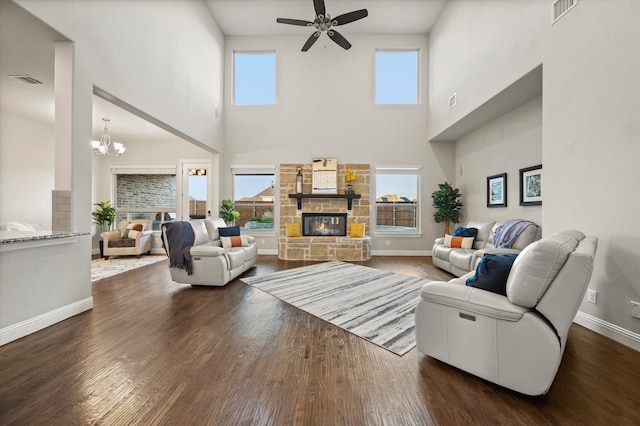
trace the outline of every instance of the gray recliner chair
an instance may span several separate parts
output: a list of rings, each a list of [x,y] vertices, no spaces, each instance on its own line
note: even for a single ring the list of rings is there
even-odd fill
[[[474,272],[447,282],[431,282],[423,286],[420,301],[416,309],[416,338],[418,351],[489,381],[527,395],[541,395],[548,391],[557,373],[565,347],[569,328],[582,301],[591,276],[598,238],[587,237],[579,231],[571,230],[550,235],[527,246],[517,257],[508,276],[505,296],[465,285],[466,281]]]

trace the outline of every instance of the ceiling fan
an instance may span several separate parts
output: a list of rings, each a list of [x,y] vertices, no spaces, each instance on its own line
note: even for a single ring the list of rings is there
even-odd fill
[[[304,20],[283,18],[277,18],[278,23],[310,27],[314,27],[316,30],[309,38],[304,45],[301,50],[306,52],[317,40],[322,32],[326,31],[328,36],[336,43],[345,49],[349,49],[351,45],[339,32],[335,31],[332,27],[345,24],[364,18],[368,16],[368,11],[365,9],[358,10],[343,14],[333,18],[326,12],[324,0],[313,0],[316,15],[313,22]]]

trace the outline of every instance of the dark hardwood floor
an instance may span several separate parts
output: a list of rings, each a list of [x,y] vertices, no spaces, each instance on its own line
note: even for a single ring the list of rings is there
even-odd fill
[[[257,425],[603,425],[640,425],[640,353],[574,324],[560,369],[549,393],[541,397],[528,397],[506,390],[418,353],[415,348],[402,358],[291,306],[236,279],[223,288],[197,288],[171,282],[166,261],[93,283],[94,309],[9,344],[0,347],[0,425],[140,424]],[[433,267],[429,257],[375,257],[364,265],[432,279],[447,279],[449,275]],[[259,265],[246,273],[251,276],[306,264],[302,262],[280,261],[274,256],[260,256]]]

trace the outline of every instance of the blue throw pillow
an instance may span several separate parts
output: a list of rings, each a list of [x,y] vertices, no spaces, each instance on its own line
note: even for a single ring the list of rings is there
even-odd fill
[[[469,228],[459,227],[454,231],[453,236],[470,237],[472,237],[476,238],[478,233],[478,229],[476,228]]]
[[[240,230],[240,225],[235,225],[237,226],[223,227],[218,228],[220,237],[224,237],[239,236],[241,235]]]
[[[518,254],[485,254],[477,266],[475,276],[471,277],[466,280],[466,285],[478,288],[506,296],[506,284],[512,266]]]

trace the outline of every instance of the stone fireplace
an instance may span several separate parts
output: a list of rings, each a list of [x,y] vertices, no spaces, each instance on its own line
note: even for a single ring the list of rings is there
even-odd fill
[[[346,236],[347,222],[347,213],[306,213],[302,212],[302,236]]]
[[[370,168],[369,164],[338,164],[337,179],[337,194],[317,195],[312,193],[312,164],[280,164],[280,193],[279,197],[280,215],[278,243],[278,258],[286,260],[303,260],[320,261],[333,260],[356,261],[368,260],[371,256],[371,238],[367,235],[363,238],[349,237],[352,223],[365,223],[365,235],[369,230],[369,213],[370,209],[369,190]],[[352,182],[355,192],[360,194],[360,198],[347,198],[345,194],[346,188],[345,174],[348,166],[356,173],[356,180]],[[296,193],[296,176],[298,167],[302,167],[303,181],[303,195],[293,198],[289,196]],[[286,229],[288,223],[301,223],[302,237],[287,236]]]

